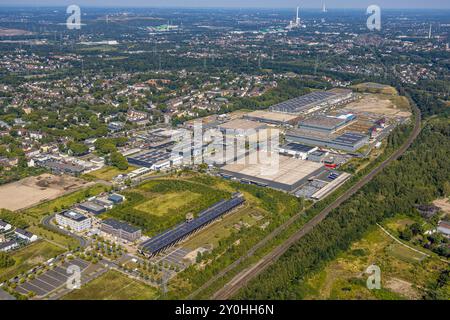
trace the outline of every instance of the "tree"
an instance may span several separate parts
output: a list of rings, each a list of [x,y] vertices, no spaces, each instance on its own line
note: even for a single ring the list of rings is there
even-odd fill
[[[400,231],[400,238],[406,241],[412,240],[411,239],[413,236],[413,234],[410,228],[405,228],[404,230]]]
[[[423,234],[424,230],[422,226],[422,225],[418,224],[420,223],[417,223],[417,222],[413,224],[409,227],[413,235]]]
[[[15,260],[6,253],[4,252],[0,252],[0,268],[6,268],[11,266],[15,264]]]
[[[198,251],[197,254],[196,259],[196,263],[200,263],[202,259],[202,255],[200,251]]]
[[[128,169],[128,162],[124,156],[118,152],[112,152],[110,158],[111,164],[121,170],[125,170]]]
[[[89,149],[88,148],[87,146],[81,143],[75,142],[70,142],[68,145],[68,147],[72,152],[75,156],[79,156],[87,153]]]

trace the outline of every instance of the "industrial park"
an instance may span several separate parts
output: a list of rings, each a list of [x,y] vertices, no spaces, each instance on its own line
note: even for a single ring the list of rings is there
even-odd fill
[[[78,7],[70,16],[70,8],[6,8],[0,12],[0,183],[0,300],[228,300],[392,300],[447,299],[450,232],[449,107],[449,28],[447,12],[382,10],[382,28],[372,30],[368,24],[378,8],[341,10],[326,1],[309,8],[306,4],[291,2],[287,8],[128,8]],[[378,267],[382,270],[379,288],[373,289],[367,282]]]

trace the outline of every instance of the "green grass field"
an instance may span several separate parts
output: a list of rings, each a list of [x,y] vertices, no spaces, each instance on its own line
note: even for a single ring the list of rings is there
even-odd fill
[[[101,179],[99,180],[111,181],[112,179],[120,174],[126,174],[138,168],[130,165],[127,170],[119,170],[118,168],[110,166],[106,166],[98,170],[90,172],[89,174],[85,175],[88,178]]]
[[[0,269],[0,282],[10,279],[20,274],[29,270],[35,266],[48,260],[64,252],[65,250],[51,243],[42,240],[32,244],[17,251],[11,252],[11,257],[15,260],[15,264],[11,267]]]
[[[211,245],[215,248],[219,245],[219,241],[224,239],[228,237],[232,232],[236,232],[234,226],[240,222],[246,223],[252,226],[257,222],[250,216],[250,212],[251,213],[259,212],[254,209],[248,208],[242,208],[231,214],[227,215],[207,228],[202,230],[193,237],[185,242],[183,246],[190,249],[194,250],[202,246]]]
[[[368,82],[369,83],[363,83],[352,86],[352,88],[356,89],[358,91],[374,93],[377,93],[391,95],[396,95],[398,94],[397,90],[393,87],[391,86]]]
[[[153,300],[157,298],[159,294],[157,289],[127,277],[118,271],[110,270],[98,278],[90,282],[78,290],[75,290],[63,297],[63,300]]]
[[[122,205],[116,207],[104,214],[107,216],[117,218],[131,223],[142,228],[145,233],[151,236],[167,229],[185,220],[186,214],[191,213],[195,215],[217,202],[230,196],[230,193],[221,191],[206,185],[195,182],[178,179],[160,179],[147,182],[135,188],[124,193],[128,200]]]
[[[173,210],[178,210],[185,205],[197,200],[202,196],[199,194],[188,191],[181,191],[183,192],[170,193],[158,196],[142,203],[134,207],[137,210],[159,216],[164,216]]]

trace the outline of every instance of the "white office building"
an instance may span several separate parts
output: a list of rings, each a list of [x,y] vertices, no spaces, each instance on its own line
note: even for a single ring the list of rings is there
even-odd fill
[[[56,214],[55,218],[58,225],[62,226],[67,228],[67,227],[76,232],[81,232],[90,229],[92,225],[92,220],[81,213],[71,210]]]

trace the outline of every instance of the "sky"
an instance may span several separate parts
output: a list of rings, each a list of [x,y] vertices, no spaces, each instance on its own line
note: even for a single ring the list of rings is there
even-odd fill
[[[15,6],[25,5],[42,6],[66,6],[72,4],[76,4],[82,6],[90,6],[127,7],[140,6],[151,7],[235,7],[242,8],[246,7],[267,8],[290,8],[298,6],[305,8],[318,8],[322,6],[322,0],[0,0],[0,5]],[[407,8],[423,8],[438,9],[443,8],[450,9],[450,0],[348,0],[324,0],[328,8],[366,8],[370,5],[375,4],[387,9],[396,8],[406,9]]]

